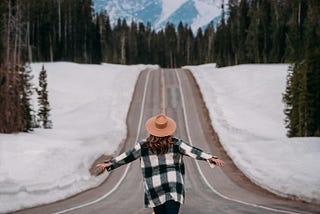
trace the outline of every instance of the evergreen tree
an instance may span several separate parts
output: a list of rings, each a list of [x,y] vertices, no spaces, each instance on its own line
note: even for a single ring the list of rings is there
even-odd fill
[[[240,31],[239,12],[240,10],[238,4],[238,0],[230,0],[229,3],[230,15],[228,19],[228,23],[230,30],[231,46],[231,50],[234,55],[234,64],[238,64],[239,53],[239,49],[240,41],[239,43],[240,35]]]
[[[177,66],[179,67],[183,65],[183,63],[185,56],[185,48],[186,34],[185,29],[182,22],[180,21],[178,25],[177,32],[177,60],[176,58]]]
[[[47,86],[47,73],[43,65],[39,77],[39,85],[40,89],[38,91],[37,89],[38,95],[38,102],[39,106],[38,115],[39,125],[46,129],[51,128],[52,128],[52,122],[49,118],[50,114],[50,107],[48,95]]]
[[[271,44],[270,57],[269,61],[273,63],[282,62],[284,62],[284,58],[286,47],[286,36],[288,28],[286,25],[287,18],[288,14],[284,14],[284,5],[285,7],[284,1],[278,1],[280,2],[275,1],[271,1],[271,27],[273,30],[271,35],[270,36]]]
[[[165,52],[166,60],[167,67],[174,68],[176,67],[176,63],[177,47],[177,37],[175,27],[173,24],[169,23],[166,25],[165,32],[165,36],[166,38],[165,43],[164,43],[166,48]]]
[[[307,89],[307,73],[305,69],[305,65],[303,63],[299,64],[297,63],[289,67],[289,72],[287,80],[287,85],[283,100],[286,104],[285,112],[286,116],[286,120],[285,120],[288,131],[287,135],[290,137],[298,136],[300,137],[304,136],[308,136],[307,130],[308,128],[308,110]]]
[[[138,27],[137,43],[138,55],[138,62],[141,63],[148,63],[147,60],[148,50],[147,37],[146,28],[142,22],[139,22]]]
[[[91,33],[92,33],[91,38],[93,38],[89,41],[92,41],[88,44],[90,44],[89,48],[91,53],[90,55],[90,59],[91,57],[90,63],[99,64],[102,62],[102,44],[101,35],[102,35],[100,32],[101,26],[100,21],[101,23],[101,19],[97,18],[96,17],[96,21],[95,25],[91,25],[92,30]]]
[[[296,20],[299,20],[294,27],[294,31],[291,30],[291,38],[296,38],[297,44],[290,46],[293,50],[291,56],[295,62],[293,72],[289,72],[286,92],[284,95],[284,100],[286,104],[286,122],[288,130],[288,136],[320,136],[320,122],[319,124],[320,112],[319,110],[320,106],[320,65],[319,61],[320,53],[320,44],[318,40],[313,38],[319,38],[320,34],[319,27],[319,11],[320,7],[318,1],[308,1],[308,16],[301,23],[301,17],[297,16]],[[299,0],[297,4],[300,9],[296,11],[301,12],[304,7]],[[294,34],[297,37],[293,37]]]
[[[290,137],[294,136],[297,132],[298,116],[296,109],[297,108],[293,108],[293,103],[294,105],[297,96],[295,92],[297,91],[296,85],[292,83],[295,82],[293,72],[294,66],[293,64],[289,66],[286,84],[286,89],[284,94],[283,95],[283,100],[286,106],[285,107],[284,112],[286,116],[285,121],[286,128],[288,129],[287,136]]]
[[[238,36],[239,34],[238,40],[239,42],[238,53],[236,53],[236,58],[238,58],[237,62],[239,63],[237,64],[245,63],[249,62],[248,61],[246,50],[245,42],[247,39],[248,30],[249,26],[251,20],[248,14],[249,6],[249,4],[247,0],[241,0],[239,7],[238,17],[239,23]]]
[[[255,0],[250,3],[249,11],[248,12],[251,21],[248,27],[248,31],[245,43],[246,51],[246,55],[249,63],[261,63],[261,57],[262,53],[261,52],[261,48],[262,44],[260,43],[261,39],[261,17],[259,13],[260,11],[260,7],[259,0]]]
[[[185,61],[186,59],[186,64],[189,65],[193,62],[192,61],[193,55],[192,57],[193,52],[192,50],[194,41],[194,37],[191,27],[188,27],[187,31],[186,34],[187,32],[186,49],[186,57]]]
[[[286,47],[287,45],[285,56],[286,60],[290,62],[298,61],[300,59],[304,57],[303,38],[304,26],[303,24],[307,15],[307,5],[309,1],[298,0],[294,0],[292,1],[286,1],[286,4],[283,13],[285,13],[289,14],[289,16],[287,21],[288,31],[286,39]]]
[[[320,60],[320,40],[315,38],[320,38],[320,17],[319,13],[320,9],[320,5],[319,1],[313,0],[309,1],[308,12],[305,24],[304,45],[305,43],[305,60],[307,76],[308,76],[306,84],[307,86],[307,95],[306,99],[308,100],[308,126],[307,128],[308,136],[320,136]]]
[[[217,29],[216,36],[214,41],[215,45],[215,49],[216,63],[217,67],[222,67],[232,65],[234,61],[234,54],[232,51],[231,41],[230,28],[228,24],[226,23],[225,18],[225,14],[224,7],[222,4],[222,19],[220,24]]]
[[[24,77],[23,66],[26,59],[25,50],[27,46],[25,38],[26,26],[26,18],[25,20],[26,8],[21,0],[11,1],[8,0],[0,2],[0,9],[3,13],[0,21],[1,35],[2,38],[0,43],[2,44],[0,67],[0,133],[9,133],[23,131],[27,131],[31,128],[31,124],[28,119],[29,109],[31,109],[28,102],[28,94],[26,93],[30,87],[28,83],[29,79]]]
[[[132,20],[131,26],[129,32],[129,36],[128,40],[129,48],[128,64],[134,64],[138,62],[138,45],[137,41],[138,33],[138,28],[137,24],[133,21]]]
[[[22,131],[31,131],[37,126],[36,121],[35,114],[34,116],[34,111],[30,102],[31,102],[31,97],[33,93],[32,88],[33,84],[32,86],[31,80],[32,82],[33,77],[31,74],[32,70],[29,64],[25,64],[27,65],[20,67],[20,71],[21,83],[20,85],[21,89],[20,88],[21,94],[21,103],[24,114],[25,121],[24,130]]]

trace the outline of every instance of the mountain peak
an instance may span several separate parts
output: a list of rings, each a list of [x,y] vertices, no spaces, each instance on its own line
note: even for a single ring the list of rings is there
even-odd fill
[[[146,23],[150,22],[152,27],[156,30],[163,28],[169,22],[177,26],[181,21],[191,27],[194,32],[199,28],[205,28],[211,21],[216,25],[220,22],[222,10],[220,6],[224,3],[227,7],[228,0],[222,1],[224,0],[152,0],[154,1],[146,0],[94,0],[95,11],[97,12],[102,10],[106,10],[110,18],[111,24],[115,24],[119,18],[121,19],[125,19],[130,23],[132,19],[136,22],[141,22]]]

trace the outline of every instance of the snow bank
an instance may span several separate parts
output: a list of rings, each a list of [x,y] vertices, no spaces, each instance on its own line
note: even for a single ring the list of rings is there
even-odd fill
[[[126,136],[126,118],[134,89],[135,83],[140,71],[148,67],[143,65],[132,66],[112,65],[108,64],[98,65],[84,65],[60,62],[61,63],[44,63],[48,78],[49,101],[52,109],[50,118],[53,122],[53,129],[46,130],[38,129],[30,133],[8,134],[0,134],[0,213],[11,211],[63,199],[67,197],[98,185],[105,179],[107,175],[96,177],[91,176],[88,170],[96,158],[104,154],[112,154]],[[38,84],[38,76],[41,70],[42,64],[33,64],[32,69],[35,76],[34,81],[36,87]]]
[[[299,198],[310,202],[313,201],[320,202],[320,138],[287,138],[285,129],[282,97],[286,84],[286,78],[288,65],[284,64],[266,65],[242,65],[216,69],[214,63],[200,66],[187,66],[193,73],[200,87],[210,114],[213,126],[217,132],[223,146],[240,170],[244,172],[252,181],[273,192],[280,195]]]

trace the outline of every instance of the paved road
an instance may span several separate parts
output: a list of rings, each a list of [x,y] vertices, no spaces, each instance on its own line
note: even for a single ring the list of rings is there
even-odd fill
[[[320,213],[320,206],[284,199],[267,192],[253,184],[237,169],[222,149],[208,119],[208,113],[204,105],[198,88],[190,72],[179,69],[167,69],[165,70],[146,70],[141,73],[137,83],[127,120],[128,130],[127,140],[118,153],[130,148],[136,140],[147,136],[144,125],[148,118],[161,112],[163,104],[161,100],[162,94],[161,88],[162,84],[161,77],[166,81],[164,85],[166,113],[177,121],[177,127],[176,136],[192,143],[196,146],[220,156],[226,163],[225,167],[211,169],[206,162],[195,161],[185,156],[186,170],[186,200],[179,212],[183,214],[233,213]],[[34,214],[57,213],[104,214],[146,213],[150,214],[153,210],[143,208],[143,194],[142,179],[138,160],[129,165],[123,166],[112,172],[107,179],[100,187],[87,191],[63,201],[17,212],[18,213],[30,213]]]

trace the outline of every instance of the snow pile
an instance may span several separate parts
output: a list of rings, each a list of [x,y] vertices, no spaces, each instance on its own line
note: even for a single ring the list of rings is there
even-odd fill
[[[199,66],[188,66],[195,76],[200,87],[210,114],[213,126],[217,132],[223,146],[235,163],[252,181],[277,194],[292,197],[297,197],[309,201],[315,201],[320,202],[320,138],[287,138],[285,129],[282,97],[286,84],[286,78],[288,65],[283,64],[271,65],[243,65],[216,69],[214,64]]]
[[[30,133],[8,134],[0,134],[0,213],[20,209],[61,199],[98,185],[105,179],[106,175],[97,177],[91,176],[88,170],[91,166],[94,160],[103,154],[112,154],[126,136],[126,118],[134,89],[135,83],[140,71],[148,67],[143,65],[132,66],[110,65],[82,65],[71,63],[44,63],[48,78],[49,101],[52,109],[50,118],[53,122],[53,129],[46,130],[38,129]],[[41,70],[42,64],[32,64],[34,76],[34,85],[38,86],[38,76]],[[33,101],[36,102],[36,94]]]

